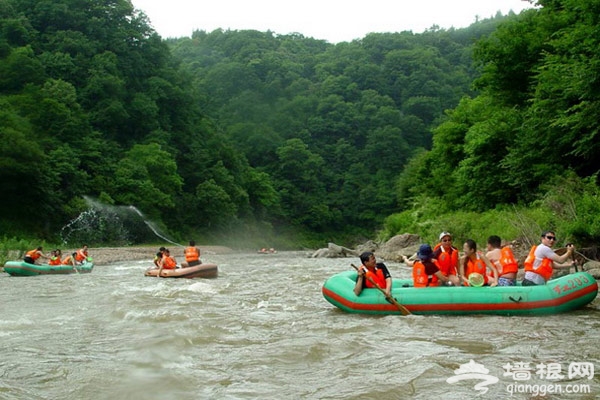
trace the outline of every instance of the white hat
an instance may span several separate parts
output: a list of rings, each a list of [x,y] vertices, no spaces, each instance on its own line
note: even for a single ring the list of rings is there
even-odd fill
[[[439,240],[441,241],[445,236],[449,236],[452,237],[452,235],[448,232],[445,231],[443,232],[439,235]]]

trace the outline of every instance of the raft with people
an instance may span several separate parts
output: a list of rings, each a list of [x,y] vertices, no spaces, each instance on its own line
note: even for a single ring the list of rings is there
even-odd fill
[[[209,264],[201,263],[203,264],[173,269],[162,269],[160,276],[162,278],[216,278],[218,275],[218,265],[207,263]],[[151,267],[145,271],[145,276],[153,277],[157,277],[159,269],[158,267]]]
[[[391,298],[414,314],[421,315],[457,315],[480,314],[505,315],[544,315],[568,312],[584,307],[596,298],[598,291],[598,284],[594,277],[586,272],[577,272],[547,281],[546,285],[521,286],[520,282],[515,286],[498,286],[492,287],[458,286],[414,287],[412,279],[393,279]],[[374,314],[384,315],[402,313],[398,306],[388,301],[383,293],[374,288],[363,290],[359,297],[355,295],[354,290],[358,272],[349,270],[335,275],[326,280],[322,288],[322,294],[327,301],[342,310],[351,313]]]
[[[61,264],[57,265],[39,264],[33,264],[22,261],[7,261],[4,265],[3,270],[12,276],[30,276],[43,275],[66,274],[91,273],[95,264],[88,260],[84,260],[83,263],[75,265],[70,265]]]

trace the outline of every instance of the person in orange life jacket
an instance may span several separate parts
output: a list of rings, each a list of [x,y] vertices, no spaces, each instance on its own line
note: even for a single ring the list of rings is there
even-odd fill
[[[185,261],[180,264],[183,268],[202,264],[201,263],[200,259],[200,251],[195,245],[195,241],[189,241],[189,246],[185,248],[184,253]]]
[[[489,286],[496,286],[498,283],[498,270],[483,253],[477,251],[477,246],[474,240],[469,239],[464,243],[463,248],[464,256],[462,261],[459,265],[459,277],[465,286],[469,286],[468,280],[470,273],[478,273],[482,275],[484,279],[484,285]],[[488,276],[487,271],[488,267],[492,272],[494,276]]]
[[[56,249],[51,252],[51,256],[49,261],[48,264],[51,265],[61,265],[61,260],[62,254],[60,249]]]
[[[153,262],[156,267],[156,268],[160,268],[160,261],[162,260],[163,254],[163,253],[166,249],[166,248],[161,246],[155,256]]]
[[[487,251],[486,256],[490,261],[498,270],[498,286],[516,286],[516,277],[518,270],[518,265],[510,246],[506,246],[502,247],[500,237],[496,235],[491,235],[487,241]]]
[[[88,247],[85,243],[83,246],[83,247],[76,252],[75,260],[78,264],[82,264],[88,257]]]
[[[36,264],[36,262],[40,257],[43,258],[50,259],[50,257],[46,256],[43,252],[43,248],[44,247],[40,246],[35,249],[27,252],[25,253],[24,260],[25,262],[31,264]]]
[[[552,249],[556,240],[556,234],[552,231],[544,231],[541,236],[541,244],[532,247],[528,256],[525,262],[525,274],[522,283],[523,286],[544,285],[552,276],[553,268],[562,268],[571,267],[573,263],[564,264],[575,251],[575,247],[571,244],[567,245],[567,252],[559,257]]]
[[[459,285],[460,281],[458,275],[459,252],[457,248],[452,245],[452,237],[450,233],[446,232],[442,232],[439,236],[440,242],[434,246],[433,253],[433,258],[437,260],[437,264],[442,274],[449,278],[453,285]]]
[[[163,254],[162,258],[159,263],[159,270],[156,277],[160,277],[160,275],[163,269],[175,269],[177,268],[177,264],[175,259],[170,254],[170,250],[166,248],[163,252]]]
[[[62,265],[71,265],[74,267],[75,267],[77,263],[76,260],[77,253],[75,252],[72,253],[72,254],[68,256],[64,259],[61,262]]]
[[[448,277],[441,272],[438,266],[437,261],[434,257],[434,252],[429,244],[422,244],[417,253],[418,261],[411,262],[406,256],[403,256],[404,261],[407,265],[412,266],[413,270],[412,274],[413,278],[414,287],[429,287],[440,286],[440,282],[445,285],[453,285],[449,277]]]
[[[388,269],[383,263],[377,263],[375,256],[372,252],[367,251],[359,255],[362,264],[357,271],[358,275],[354,290],[354,292],[358,297],[364,288],[376,288],[365,275],[369,276],[372,280],[378,284],[380,288],[384,290],[387,296],[390,296],[392,285],[392,279]]]

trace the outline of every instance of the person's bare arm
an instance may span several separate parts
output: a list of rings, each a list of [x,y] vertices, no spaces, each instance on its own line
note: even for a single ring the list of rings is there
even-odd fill
[[[357,275],[357,280],[354,288],[354,292],[356,296],[359,296],[362,291],[363,287],[363,280],[365,279],[364,275],[364,270],[362,266],[357,269],[358,277]]]

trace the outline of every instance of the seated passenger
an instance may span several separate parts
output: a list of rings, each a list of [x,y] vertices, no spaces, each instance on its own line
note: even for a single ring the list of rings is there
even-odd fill
[[[498,268],[498,286],[516,286],[516,278],[518,270],[518,264],[509,245],[502,247],[500,236],[493,235],[488,238],[487,245],[487,250],[486,257]]]
[[[496,286],[498,278],[498,270],[485,255],[477,251],[477,246],[475,241],[468,239],[463,246],[463,250],[465,255],[459,267],[459,277],[465,286],[469,286],[469,276],[473,273],[479,273],[483,278],[483,284],[487,286]],[[487,271],[487,267],[491,270],[493,274],[492,276],[488,276]]]
[[[437,259],[437,264],[442,274],[449,278],[453,285],[459,285],[458,271],[459,253],[458,249],[452,245],[452,239],[453,241],[451,234],[447,232],[442,232],[439,236],[440,242],[434,246],[434,251],[433,258]]]
[[[375,288],[377,284],[386,294],[386,296],[390,296],[392,285],[392,278],[387,267],[384,263],[378,263],[374,254],[369,251],[367,251],[360,254],[361,266],[357,268],[357,280],[354,288],[354,292],[358,297],[364,288]]]
[[[166,248],[163,252],[163,256],[159,263],[159,270],[157,274],[157,278],[158,277],[162,276],[160,275],[163,269],[175,269],[177,268],[177,264],[175,259],[170,254],[170,250]]]
[[[528,256],[524,263],[526,271],[522,283],[523,286],[543,285],[552,278],[554,268],[569,268],[572,264],[570,263],[564,264],[573,254],[576,248],[571,244],[566,245],[567,251],[561,255],[556,254],[552,248],[556,241],[556,234],[552,231],[544,231],[541,236],[541,243],[532,247]]]
[[[413,279],[414,287],[430,287],[439,286],[441,281],[444,284],[450,284],[450,279],[441,272],[437,264],[437,262],[433,257],[433,250],[429,244],[422,244],[417,254],[418,260],[413,262],[411,262],[406,256],[402,256],[406,264],[413,267]]]
[[[181,263],[183,268],[188,267],[199,265],[201,264],[200,257],[200,251],[195,244],[194,240],[189,241],[189,246],[185,248],[184,253],[185,261]]]
[[[51,256],[49,261],[48,264],[51,265],[61,265],[61,258],[62,254],[60,249],[56,249],[51,252]]]
[[[77,253],[75,252],[73,252],[73,253],[62,260],[61,264],[64,265],[70,265],[74,267],[76,266],[76,257]]]

